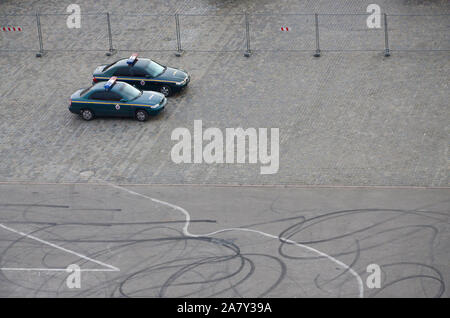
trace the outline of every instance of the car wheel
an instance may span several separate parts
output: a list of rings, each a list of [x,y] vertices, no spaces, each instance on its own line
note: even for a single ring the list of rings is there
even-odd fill
[[[147,120],[148,118],[148,113],[144,110],[137,110],[135,116],[138,121],[143,122]]]
[[[172,91],[170,87],[166,85],[164,85],[160,87],[160,93],[162,93],[165,97],[166,95],[166,97],[170,95]]]
[[[94,115],[92,111],[88,109],[85,109],[81,110],[81,116],[84,120],[89,121],[93,119],[94,117]]]

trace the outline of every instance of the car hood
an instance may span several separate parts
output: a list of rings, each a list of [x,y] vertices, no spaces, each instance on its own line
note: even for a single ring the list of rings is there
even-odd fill
[[[165,71],[160,75],[156,77],[155,78],[155,79],[162,80],[179,82],[183,81],[188,75],[187,73],[181,70],[169,67],[167,67]]]
[[[143,94],[136,99],[129,102],[132,103],[142,104],[151,105],[155,105],[161,103],[161,102],[165,97],[164,95],[158,92],[152,91],[143,91]]]

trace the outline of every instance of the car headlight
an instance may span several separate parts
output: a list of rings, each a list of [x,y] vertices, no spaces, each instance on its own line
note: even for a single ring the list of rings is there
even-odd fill
[[[187,76],[184,80],[178,83],[175,84],[179,86],[181,85],[184,85],[186,82],[188,78]]]
[[[152,108],[156,108],[160,106],[160,103],[156,104],[150,107]]]

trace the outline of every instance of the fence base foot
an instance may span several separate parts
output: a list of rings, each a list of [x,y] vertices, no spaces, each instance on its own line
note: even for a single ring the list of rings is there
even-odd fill
[[[37,54],[36,52],[36,57],[40,57],[39,58],[44,56],[46,53],[44,52],[38,52]]]
[[[384,56],[387,57],[391,56],[390,51],[389,49],[386,49],[384,53]]]
[[[250,57],[252,53],[251,51],[246,51],[244,54],[245,57]]]
[[[321,55],[321,51],[320,50],[316,50],[316,51],[313,56],[316,57],[320,57]]]
[[[183,55],[184,51],[185,50],[180,50],[175,52],[175,56],[180,57]]]
[[[110,50],[104,54],[107,56],[111,56],[115,54],[116,52],[117,54],[117,50],[113,49],[111,50]]]

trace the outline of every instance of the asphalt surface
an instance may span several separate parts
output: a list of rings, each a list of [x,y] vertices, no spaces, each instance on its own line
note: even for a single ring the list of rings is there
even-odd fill
[[[0,279],[0,297],[144,297],[448,297],[450,270],[449,189],[449,17],[389,17],[392,57],[383,57],[384,41],[382,30],[367,30],[363,14],[370,1],[140,1],[129,2],[125,11],[119,1],[78,1],[84,14],[80,30],[67,29],[65,10],[70,1],[1,1],[0,14],[16,14],[0,18],[0,25],[22,26],[22,32],[0,33]],[[193,77],[188,89],[170,98],[165,112],[143,124],[129,119],[97,119],[87,123],[67,111],[69,96],[79,88],[90,86],[93,68],[136,52],[167,65],[187,70]],[[175,164],[170,158],[172,130],[182,126],[193,132],[194,120],[203,120],[203,128],[280,128],[280,162],[277,174],[260,175],[260,164]],[[449,1],[377,1],[390,15],[450,13]],[[312,57],[315,47],[313,15],[265,15],[271,13],[344,13],[348,16],[321,15],[320,20],[322,58]],[[68,289],[66,267],[72,263],[82,267],[81,289]],[[378,264],[382,270],[381,289],[367,288],[367,265]],[[251,58],[245,58],[243,10],[250,12]],[[35,58],[38,47],[35,15],[37,10],[43,13],[41,17],[45,57]],[[108,58],[105,12],[111,12],[113,44],[120,51]],[[175,57],[176,42],[173,13],[181,13],[180,19],[183,56]],[[136,20],[131,15],[137,12],[149,15]],[[289,26],[289,32],[280,31],[281,26]]]
[[[447,297],[450,272],[448,189],[304,188],[252,187],[133,186],[91,185],[87,184],[53,185],[1,184],[0,189],[1,214],[0,225],[1,244],[0,249],[0,296],[52,297],[91,296],[112,297],[264,297],[359,297],[361,292],[357,277],[337,261],[351,267],[362,280],[364,297]],[[50,270],[66,268],[69,264],[77,264],[82,268],[80,289],[69,289],[66,284],[67,273]],[[368,265],[376,263],[382,268],[381,289],[369,289],[366,284]],[[282,239],[289,239],[303,245],[284,244]],[[191,223],[185,222],[188,214]]]

